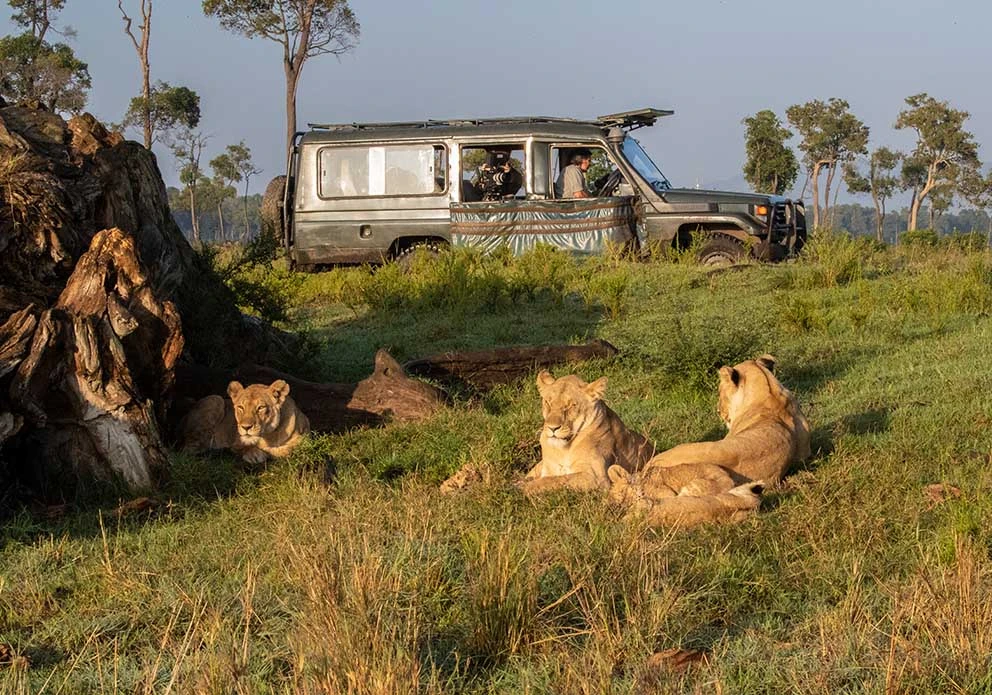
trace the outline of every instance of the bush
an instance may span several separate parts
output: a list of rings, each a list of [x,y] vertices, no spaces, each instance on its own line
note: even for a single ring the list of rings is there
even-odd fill
[[[937,246],[940,240],[937,232],[931,229],[918,229],[902,233],[899,238],[901,243],[908,246],[920,246],[933,247]]]

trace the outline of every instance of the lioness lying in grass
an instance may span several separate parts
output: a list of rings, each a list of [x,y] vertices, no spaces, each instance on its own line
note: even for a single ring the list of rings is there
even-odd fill
[[[228,385],[228,400],[216,395],[209,396],[196,403],[180,424],[180,434],[183,450],[193,452],[215,449],[230,449],[251,464],[262,463],[270,457],[278,458],[287,456],[310,430],[309,420],[289,396],[290,387],[285,381],[277,380],[270,385],[255,384],[245,387],[235,380]]]
[[[616,414],[602,401],[607,381],[606,376],[588,384],[577,376],[571,375],[556,379],[547,371],[541,371],[536,380],[542,400],[543,425],[540,437],[542,457],[540,462],[530,470],[519,486],[528,494],[563,487],[579,490],[608,489],[607,469],[614,464],[632,473],[640,468],[654,455],[654,446],[641,435],[628,429]]]

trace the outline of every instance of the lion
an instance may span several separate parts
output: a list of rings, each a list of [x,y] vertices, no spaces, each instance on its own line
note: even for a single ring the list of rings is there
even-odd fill
[[[608,472],[611,482],[609,497],[610,501],[628,509],[631,515],[644,515],[650,525],[677,526],[686,528],[705,523],[733,523],[743,520],[760,507],[760,498],[764,485],[760,482],[751,482],[736,486],[725,472],[721,475],[714,470],[714,478],[691,480],[679,490],[676,486],[683,481],[670,479],[668,484],[659,479],[664,472],[691,468],[695,466],[678,466],[666,469],[646,469],[639,474],[632,474],[617,466],[611,466]],[[693,475],[689,470],[682,470],[676,477]],[[706,483],[692,487],[702,480]],[[719,471],[723,471],[717,466],[712,466]]]
[[[542,400],[543,425],[540,437],[541,461],[530,470],[520,485],[527,494],[563,487],[579,490],[606,490],[609,486],[608,467],[617,465],[630,472],[638,471],[654,454],[654,446],[641,435],[628,429],[616,414],[603,401],[607,380],[606,376],[588,384],[575,374],[556,379],[545,369],[537,377],[537,384]]]
[[[640,472],[631,473],[616,465],[610,467],[607,472],[610,482],[608,500],[612,503],[628,507],[642,507],[643,500],[657,500],[685,496],[697,497],[727,492],[737,485],[728,472],[719,466],[707,464],[666,467],[643,468]]]
[[[200,400],[184,418],[180,428],[183,451],[194,452],[212,449],[231,449],[247,462],[253,464],[264,463],[269,457],[278,458],[287,456],[310,430],[309,420],[289,397],[290,387],[284,380],[276,380],[271,385],[255,384],[246,387],[234,380],[228,386],[228,400],[214,394]]]
[[[718,411],[728,428],[728,434],[720,441],[682,444],[657,455],[646,465],[646,469],[692,466],[717,465],[726,470],[738,484],[759,481],[772,486],[780,481],[790,463],[810,457],[810,425],[801,412],[795,396],[782,385],[774,375],[775,357],[764,355],[754,360],[748,360],[732,367],[726,365],[720,369]]]

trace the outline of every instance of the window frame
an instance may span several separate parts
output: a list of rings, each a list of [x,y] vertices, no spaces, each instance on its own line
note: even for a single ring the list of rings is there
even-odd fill
[[[317,148],[315,160],[317,198],[323,201],[353,201],[357,200],[441,197],[449,194],[451,186],[451,159],[450,150],[447,143],[434,140],[426,141],[394,142],[387,143],[375,142],[342,143],[326,144]],[[426,193],[414,193],[373,195],[331,196],[325,195],[323,189],[323,178],[321,174],[321,160],[325,150],[346,149],[363,149],[368,150],[374,147],[388,148],[393,147],[411,147],[423,145],[431,147],[436,151],[439,147],[444,153],[445,185],[442,191],[434,191]]]

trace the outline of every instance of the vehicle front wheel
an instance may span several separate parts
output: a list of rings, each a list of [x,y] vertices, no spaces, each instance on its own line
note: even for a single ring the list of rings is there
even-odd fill
[[[442,248],[442,243],[437,241],[421,241],[406,247],[397,253],[393,261],[405,270],[409,270],[413,266],[414,260],[419,252],[422,252],[430,257],[435,258],[441,254]]]
[[[700,264],[710,266],[719,266],[730,265],[738,262],[746,256],[746,250],[742,244],[732,237],[718,233],[705,233],[697,236],[698,248],[696,255]]]

